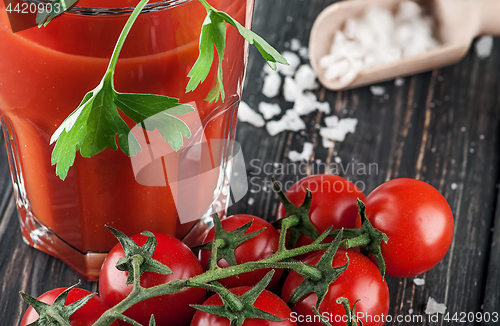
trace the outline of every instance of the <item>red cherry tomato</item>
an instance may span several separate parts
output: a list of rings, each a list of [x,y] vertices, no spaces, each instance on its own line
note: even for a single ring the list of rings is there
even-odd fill
[[[350,228],[354,228],[358,212],[357,207],[357,198],[364,201],[366,197],[358,187],[348,180],[335,175],[313,175],[304,178],[295,183],[287,190],[285,194],[294,205],[299,206],[303,203],[306,195],[306,189],[310,190],[313,196],[309,216],[312,223],[321,235],[324,232],[332,225],[333,229]],[[312,240],[303,234],[299,239],[296,247],[303,246],[312,243]],[[280,219],[286,216],[286,211],[281,203],[278,210],[277,218]],[[333,238],[327,238],[325,242],[333,241]]]
[[[206,295],[205,290],[197,288],[190,288],[177,293],[165,295],[148,299],[136,304],[126,311],[125,314],[145,326],[149,325],[151,314],[155,315],[156,325],[160,326],[173,325],[187,325],[196,311],[189,304],[201,304],[205,299]],[[146,271],[141,277],[141,286],[148,288],[175,280],[182,279],[188,279],[204,272],[196,257],[186,245],[179,240],[166,234],[154,233],[157,240],[157,246],[152,257],[170,268],[174,274],[164,275]],[[104,262],[99,276],[99,292],[102,298],[111,306],[115,305],[126,297],[132,290],[133,285],[126,285],[128,272],[118,270],[115,266],[118,260],[124,256],[123,248],[119,243],[110,252]],[[147,236],[136,235],[131,237],[141,247],[147,240]],[[129,325],[127,322],[122,325]]]
[[[454,228],[454,222],[451,210],[445,198],[433,187],[425,182],[413,179],[395,179],[381,185],[368,195],[365,203],[367,217],[374,227],[385,233],[389,239],[387,244],[381,243],[381,250],[387,266],[386,274],[391,276],[402,277],[416,276],[429,270],[441,261],[446,254],[453,240]],[[357,220],[358,228],[361,220]]]
[[[377,266],[369,259],[356,250],[339,248],[333,259],[332,267],[338,267],[344,265],[347,261],[345,254],[349,256],[349,264],[347,269],[331,284],[325,297],[319,308],[319,313],[326,318],[334,326],[345,326],[345,311],[342,305],[335,302],[340,296],[349,299],[351,309],[356,300],[361,299],[356,305],[356,311],[364,326],[382,326],[389,310],[389,294],[387,283],[382,278]],[[315,315],[311,307],[316,306],[317,297],[315,293],[309,293],[293,307],[292,321],[297,321],[297,325],[312,325],[319,326],[323,325]],[[295,289],[301,284],[304,278],[297,273],[292,271],[285,281],[281,296],[286,303]],[[319,261],[324,251],[319,251],[305,258],[303,262],[314,265]]]
[[[109,307],[99,296],[94,296],[82,307],[75,312],[69,319],[71,326],[90,326],[94,324],[105,311],[109,309]],[[69,305],[92,293],[90,291],[78,288],[72,288],[69,292],[64,305]],[[38,300],[48,304],[53,304],[58,295],[68,288],[57,288],[48,291],[40,296]],[[21,321],[20,326],[26,326],[36,321],[39,317],[38,313],[30,306],[25,313]],[[113,322],[111,326],[117,326],[118,322]]]
[[[279,232],[268,222],[258,217],[244,214],[239,214],[227,218],[220,221],[225,231],[230,231],[234,230],[251,221],[253,221],[250,227],[244,234],[248,234],[264,228],[262,232],[255,237],[248,240],[236,248],[235,253],[236,263],[241,264],[246,262],[262,260],[270,256],[279,249]],[[260,269],[254,271],[241,274],[237,277],[233,276],[218,281],[228,288],[232,288],[242,286],[252,286],[257,284],[271,269]],[[283,273],[283,270],[275,270],[275,273],[267,289],[273,289],[279,281]],[[210,254],[209,250],[200,250],[200,259],[202,266],[207,266]],[[211,241],[214,237],[214,231],[212,227],[203,243]],[[228,267],[229,265],[223,258],[217,263],[220,268]]]
[[[284,301],[276,295],[266,290],[264,290],[257,299],[254,304],[256,308],[272,314],[283,319],[290,319],[291,311]],[[197,311],[192,320],[191,326],[230,326],[230,321],[226,318],[203,312]],[[298,324],[289,320],[287,320],[280,322],[275,322],[259,319],[246,319],[242,326],[294,326]],[[218,295],[213,295],[202,304],[205,305],[222,305],[222,301]],[[252,287],[247,286],[230,289],[230,291],[236,295],[240,296],[247,292]]]

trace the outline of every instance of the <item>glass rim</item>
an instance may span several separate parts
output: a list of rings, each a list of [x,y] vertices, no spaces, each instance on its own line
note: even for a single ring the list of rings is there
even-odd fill
[[[128,14],[132,13],[135,7],[106,8],[97,8],[76,6],[72,6],[65,12],[74,14],[85,15],[115,15]],[[154,12],[175,7],[176,7],[193,0],[164,0],[158,2],[152,3],[148,3],[141,12],[142,13]],[[24,0],[30,3],[39,4],[49,4],[53,2],[53,0]]]

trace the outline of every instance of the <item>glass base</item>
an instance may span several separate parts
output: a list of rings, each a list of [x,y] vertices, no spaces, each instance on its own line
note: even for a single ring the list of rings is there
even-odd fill
[[[60,259],[82,276],[86,280],[93,281],[98,279],[101,266],[107,255],[104,251],[92,251],[82,252],[64,240],[38,219],[31,209],[31,205],[25,187],[23,171],[20,165],[19,154],[16,136],[9,119],[1,118],[5,138],[14,192],[21,228],[23,239],[25,243]],[[219,168],[217,184],[214,191],[212,204],[192,226],[181,239],[187,246],[194,246],[200,244],[208,231],[213,225],[212,215],[215,210],[221,218],[224,218],[231,199],[230,181],[234,163],[233,149],[239,100],[230,105],[230,112],[227,119],[224,133],[228,137],[222,142],[221,155],[228,159],[221,159],[221,164]]]

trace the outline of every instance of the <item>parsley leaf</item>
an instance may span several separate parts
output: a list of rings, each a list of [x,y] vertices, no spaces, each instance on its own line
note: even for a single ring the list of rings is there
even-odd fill
[[[146,129],[151,131],[157,128],[164,139],[171,145],[174,150],[178,151],[183,144],[183,136],[189,138],[191,133],[187,125],[174,115],[181,115],[194,111],[193,107],[183,104],[179,104],[178,99],[160,95],[120,93],[114,90],[111,73],[108,73],[97,87],[88,93],[78,107],[59,127],[51,137],[51,143],[56,142],[52,155],[52,164],[56,166],[56,173],[61,179],[65,179],[69,169],[74,163],[77,150],[84,157],[91,157],[101,152],[108,147],[115,150],[119,148],[115,140],[117,134],[120,148],[126,155],[131,156],[136,155],[141,149],[140,145],[128,126],[118,112],[117,107],[135,122],[142,125]]]
[[[49,3],[45,4],[44,9],[39,11],[38,12],[36,18],[36,22],[39,28],[46,25],[55,17],[65,12],[79,0],[56,0]]]
[[[83,100],[74,112],[70,114],[53,134],[50,143],[56,142],[52,155],[52,165],[56,165],[56,173],[63,181],[67,176],[69,169],[74,163],[77,151],[84,157],[91,157],[103,151],[108,147],[115,150],[119,148],[128,156],[136,155],[141,149],[139,143],[124,120],[119,114],[118,109],[144,128],[151,131],[157,129],[165,140],[171,145],[174,150],[178,151],[183,144],[183,137],[189,138],[191,133],[187,125],[181,120],[174,116],[193,112],[194,108],[189,105],[180,104],[178,99],[160,95],[148,94],[118,93],[114,88],[114,72],[119,54],[130,29],[148,0],[141,0],[128,20],[119,38],[106,73],[97,87],[85,95]]]
[[[217,51],[219,61],[218,65],[216,86],[210,91],[206,99],[209,102],[218,101],[219,97],[224,101],[225,96],[222,79],[223,79],[222,64],[224,54],[226,39],[226,23],[235,27],[239,32],[250,44],[254,44],[272,69],[276,71],[276,62],[287,65],[289,65],[285,58],[262,38],[243,26],[237,21],[227,14],[214,8],[205,0],[200,0],[206,9],[207,15],[203,25],[200,37],[199,48],[200,53],[198,58],[188,75],[190,79],[186,88],[186,92],[192,91],[207,78],[213,63],[214,51],[214,46]]]

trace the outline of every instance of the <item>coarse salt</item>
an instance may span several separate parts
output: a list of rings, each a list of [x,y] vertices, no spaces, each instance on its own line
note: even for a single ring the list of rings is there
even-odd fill
[[[266,97],[271,98],[276,97],[279,93],[281,85],[281,76],[276,72],[273,71],[267,75],[264,79],[263,87],[262,92]]]
[[[342,30],[336,31],[329,54],[320,59],[320,66],[326,69],[324,75],[327,80],[339,80],[346,85],[352,82],[363,69],[392,62],[429,51],[440,45],[433,35],[434,21],[428,16],[423,16],[420,6],[412,1],[403,1],[400,5],[395,15],[390,11],[376,6],[369,6],[361,17],[347,19]]]
[[[370,88],[370,92],[375,96],[383,96],[385,93],[385,88],[381,86],[371,86]]]
[[[294,53],[289,51],[282,52],[282,56],[286,59],[289,64],[290,65],[278,65],[278,71],[282,74],[286,76],[292,76],[296,73],[295,72],[299,65],[300,65],[301,61],[298,55]]]
[[[414,278],[413,281],[415,285],[420,286],[424,285],[425,283],[425,279],[418,278]]]
[[[477,42],[475,48],[476,55],[481,59],[487,58],[491,55],[493,46],[493,37],[489,35],[485,36],[482,36]]]
[[[301,161],[304,160],[308,160],[311,156],[313,152],[313,144],[309,142],[305,142],[304,144],[302,153],[300,153],[296,151],[290,151],[288,154],[288,158],[293,162]]]
[[[328,123],[326,128],[320,128],[320,134],[321,136],[331,140],[340,141],[344,141],[347,134],[350,133],[354,133],[358,120],[353,118],[345,118],[347,119],[342,119],[335,122],[330,122],[328,127]],[[334,121],[333,117],[331,121]]]
[[[446,312],[446,308],[447,309],[445,304],[438,303],[431,297],[429,297],[425,311],[426,314],[430,314],[430,315],[438,313],[443,314]]]
[[[262,116],[258,113],[249,107],[247,103],[241,101],[239,106],[238,113],[238,119],[243,122],[247,122],[251,124],[256,127],[262,127],[266,124]]]
[[[399,77],[394,80],[394,85],[397,87],[403,86],[405,84],[405,80],[402,78]]]
[[[272,137],[282,132],[288,130],[293,131],[297,131],[307,128],[304,122],[296,112],[291,109],[286,111],[284,116],[280,120],[276,121],[271,121],[267,122],[266,127],[268,132]]]
[[[263,115],[264,119],[268,120],[281,113],[281,108],[279,104],[273,104],[264,102],[260,102],[258,108],[260,113]]]

